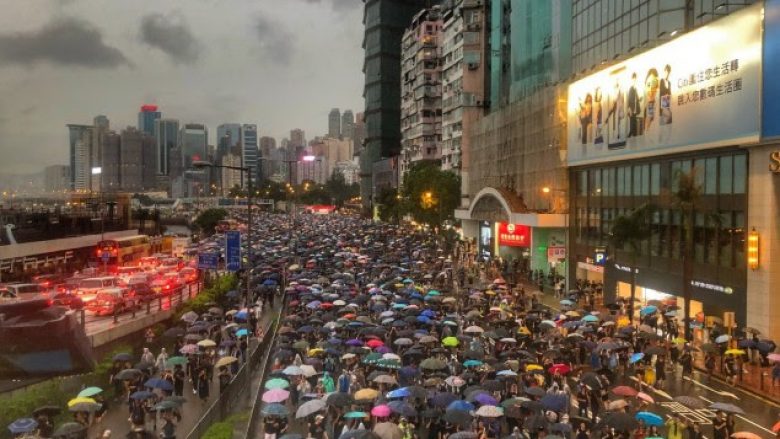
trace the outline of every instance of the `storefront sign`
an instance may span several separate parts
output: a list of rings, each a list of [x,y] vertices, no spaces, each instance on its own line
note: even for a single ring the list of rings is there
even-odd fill
[[[530,227],[525,225],[506,223],[499,223],[498,232],[499,245],[503,246],[524,247],[528,247],[530,244]]]
[[[614,268],[620,271],[631,273],[633,269],[633,271],[638,274],[639,272],[638,268],[633,268],[629,266],[618,264],[614,264]]]
[[[714,284],[702,281],[692,280],[691,283],[692,286],[713,291],[720,292],[726,294],[733,294],[733,289],[730,287]]]
[[[761,3],[736,12],[651,50],[571,84],[568,93],[568,160],[570,165],[617,160],[649,155],[699,149],[708,147],[756,142],[759,138],[761,57],[762,53],[761,28]]]
[[[770,157],[769,170],[774,173],[780,173],[780,151],[775,151],[771,153],[770,152]]]
[[[606,249],[596,249],[594,253],[594,264],[599,265],[605,265],[607,256],[606,255]]]
[[[547,252],[549,262],[558,262],[566,258],[566,247],[548,247]]]

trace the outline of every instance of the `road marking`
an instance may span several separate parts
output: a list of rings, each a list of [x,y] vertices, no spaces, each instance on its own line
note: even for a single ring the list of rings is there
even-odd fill
[[[764,431],[773,435],[775,434],[774,432],[769,429],[765,428],[764,426],[760,425],[745,417],[739,414],[735,414],[735,416],[752,425]],[[708,403],[713,404],[713,401],[712,401],[705,397],[699,395],[698,397]]]
[[[741,399],[734,394],[729,392],[724,391],[720,391],[706,385],[692,378],[686,376],[682,379],[690,381],[697,385],[722,396],[730,397],[738,401]]]

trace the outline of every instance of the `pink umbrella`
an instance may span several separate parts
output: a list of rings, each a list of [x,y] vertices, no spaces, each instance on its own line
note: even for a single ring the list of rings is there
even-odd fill
[[[380,340],[374,339],[370,339],[365,345],[371,348],[376,348],[384,345],[384,343]]]
[[[653,403],[655,402],[653,398],[649,395],[643,392],[638,392],[636,396],[637,398],[645,401],[649,403]]]
[[[377,405],[379,406],[375,406],[371,411],[371,414],[376,417],[386,417],[390,415],[391,414],[391,410],[389,406],[387,405]]]
[[[265,392],[262,396],[262,401],[268,403],[279,403],[285,401],[289,397],[290,393],[289,391],[282,389],[273,389]]]
[[[780,362],[780,354],[776,353],[772,353],[767,356],[768,360],[773,361]]]

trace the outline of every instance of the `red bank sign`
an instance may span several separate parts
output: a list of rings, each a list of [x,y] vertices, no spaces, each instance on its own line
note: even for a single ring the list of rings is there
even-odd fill
[[[521,247],[530,247],[530,226],[506,223],[501,223],[499,223],[498,232],[499,245]]]

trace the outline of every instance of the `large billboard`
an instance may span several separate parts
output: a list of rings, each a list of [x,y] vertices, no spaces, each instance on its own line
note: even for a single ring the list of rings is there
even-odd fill
[[[762,118],[762,135],[765,139],[780,137],[780,84],[777,80],[775,74],[780,70],[780,0],[766,0],[764,13],[763,66],[763,94],[762,103],[763,107]]]
[[[741,10],[630,59],[575,82],[568,87],[568,163],[575,165],[721,146],[757,142],[759,135],[759,100],[762,50],[760,3]]]

